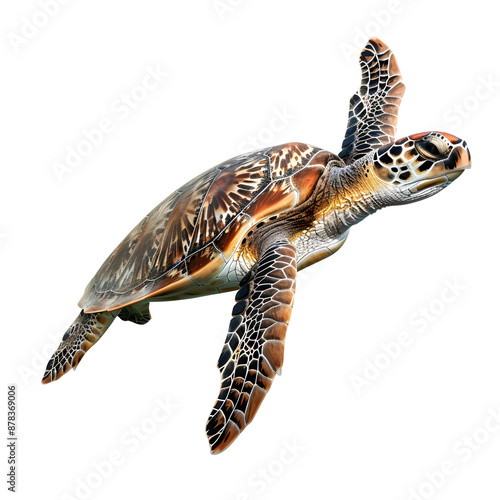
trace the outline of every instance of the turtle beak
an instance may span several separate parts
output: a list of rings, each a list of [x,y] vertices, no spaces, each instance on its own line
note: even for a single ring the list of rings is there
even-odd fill
[[[471,168],[471,157],[470,152],[465,141],[453,137],[458,144],[454,146],[447,159],[436,162],[428,172],[424,179],[411,187],[409,191],[413,193],[419,192],[425,189],[443,184],[449,184],[455,180],[467,169]]]

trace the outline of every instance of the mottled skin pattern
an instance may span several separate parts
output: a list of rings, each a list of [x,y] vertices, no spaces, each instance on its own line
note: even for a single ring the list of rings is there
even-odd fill
[[[351,98],[346,132],[339,157],[343,159],[347,164],[363,157],[374,149],[394,141],[397,125],[397,119],[399,108],[405,89],[397,62],[392,52],[380,40],[371,40],[362,52],[360,58],[360,63],[362,74],[360,88]]]
[[[87,314],[82,310],[74,322],[65,333],[59,346],[47,365],[43,380],[47,379],[51,381],[56,380],[64,374],[71,368],[76,368],[83,356],[102,336],[114,319],[117,313],[111,312],[107,312]]]
[[[57,379],[80,362],[85,352],[96,343],[115,318],[142,324],[150,321],[149,302],[178,300],[238,289],[227,338],[218,363],[222,378],[220,393],[208,420],[206,430],[212,453],[219,453],[228,447],[254,417],[276,374],[282,371],[285,336],[293,305],[297,272],[335,253],[344,243],[352,226],[383,207],[411,203],[436,194],[460,176],[471,163],[466,142],[448,133],[430,132],[410,135],[395,141],[398,113],[405,87],[394,55],[382,41],[372,38],[361,54],[362,81],[359,89],[351,99],[346,134],[339,155],[307,144],[290,143],[238,156],[206,171],[173,193],[146,216],[111,254],[88,285],[79,304],[83,310],[64,336],[60,346],[49,362],[42,381],[47,383]]]
[[[280,373],[283,363],[285,335],[292,309],[295,292],[297,267],[295,247],[283,240],[274,242],[264,253],[256,265],[241,282],[241,287],[236,295],[236,303],[232,311],[233,317],[229,325],[228,333],[218,364],[222,379],[220,394],[207,422],[206,431],[212,451],[216,453],[226,448],[254,417],[262,401],[270,388],[276,373]]]

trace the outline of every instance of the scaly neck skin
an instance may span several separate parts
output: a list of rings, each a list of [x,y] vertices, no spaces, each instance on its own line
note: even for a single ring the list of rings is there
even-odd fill
[[[387,189],[383,185],[381,181],[374,175],[371,166],[371,155],[358,160],[350,165],[343,167],[332,166],[330,173],[328,187],[325,191],[325,196],[323,200],[322,217],[328,231],[332,234],[340,234],[378,210],[389,204]]]

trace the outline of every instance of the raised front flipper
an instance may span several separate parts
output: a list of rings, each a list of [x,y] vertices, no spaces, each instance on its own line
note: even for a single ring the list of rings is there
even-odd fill
[[[393,53],[381,40],[374,38],[369,41],[360,55],[359,60],[362,72],[361,88],[351,97],[346,134],[339,155],[347,165],[364,156],[374,149],[394,141],[397,126],[398,112],[405,89],[397,62]]]
[[[276,374],[280,374],[283,361],[285,336],[293,305],[297,271],[295,247],[286,241],[280,241],[275,243],[266,250],[252,269],[240,283],[240,288],[236,295],[236,303],[233,309],[229,330],[218,364],[222,378],[220,394],[207,422],[206,431],[212,453],[219,453],[229,446],[252,420],[269,389]]]

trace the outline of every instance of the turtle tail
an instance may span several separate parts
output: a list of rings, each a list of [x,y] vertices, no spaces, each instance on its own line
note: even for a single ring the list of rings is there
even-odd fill
[[[87,314],[82,310],[77,318],[65,333],[59,346],[48,363],[41,383],[46,384],[58,379],[63,375],[68,372],[70,368],[76,369],[85,353],[99,340],[111,324],[120,311],[91,313]]]

